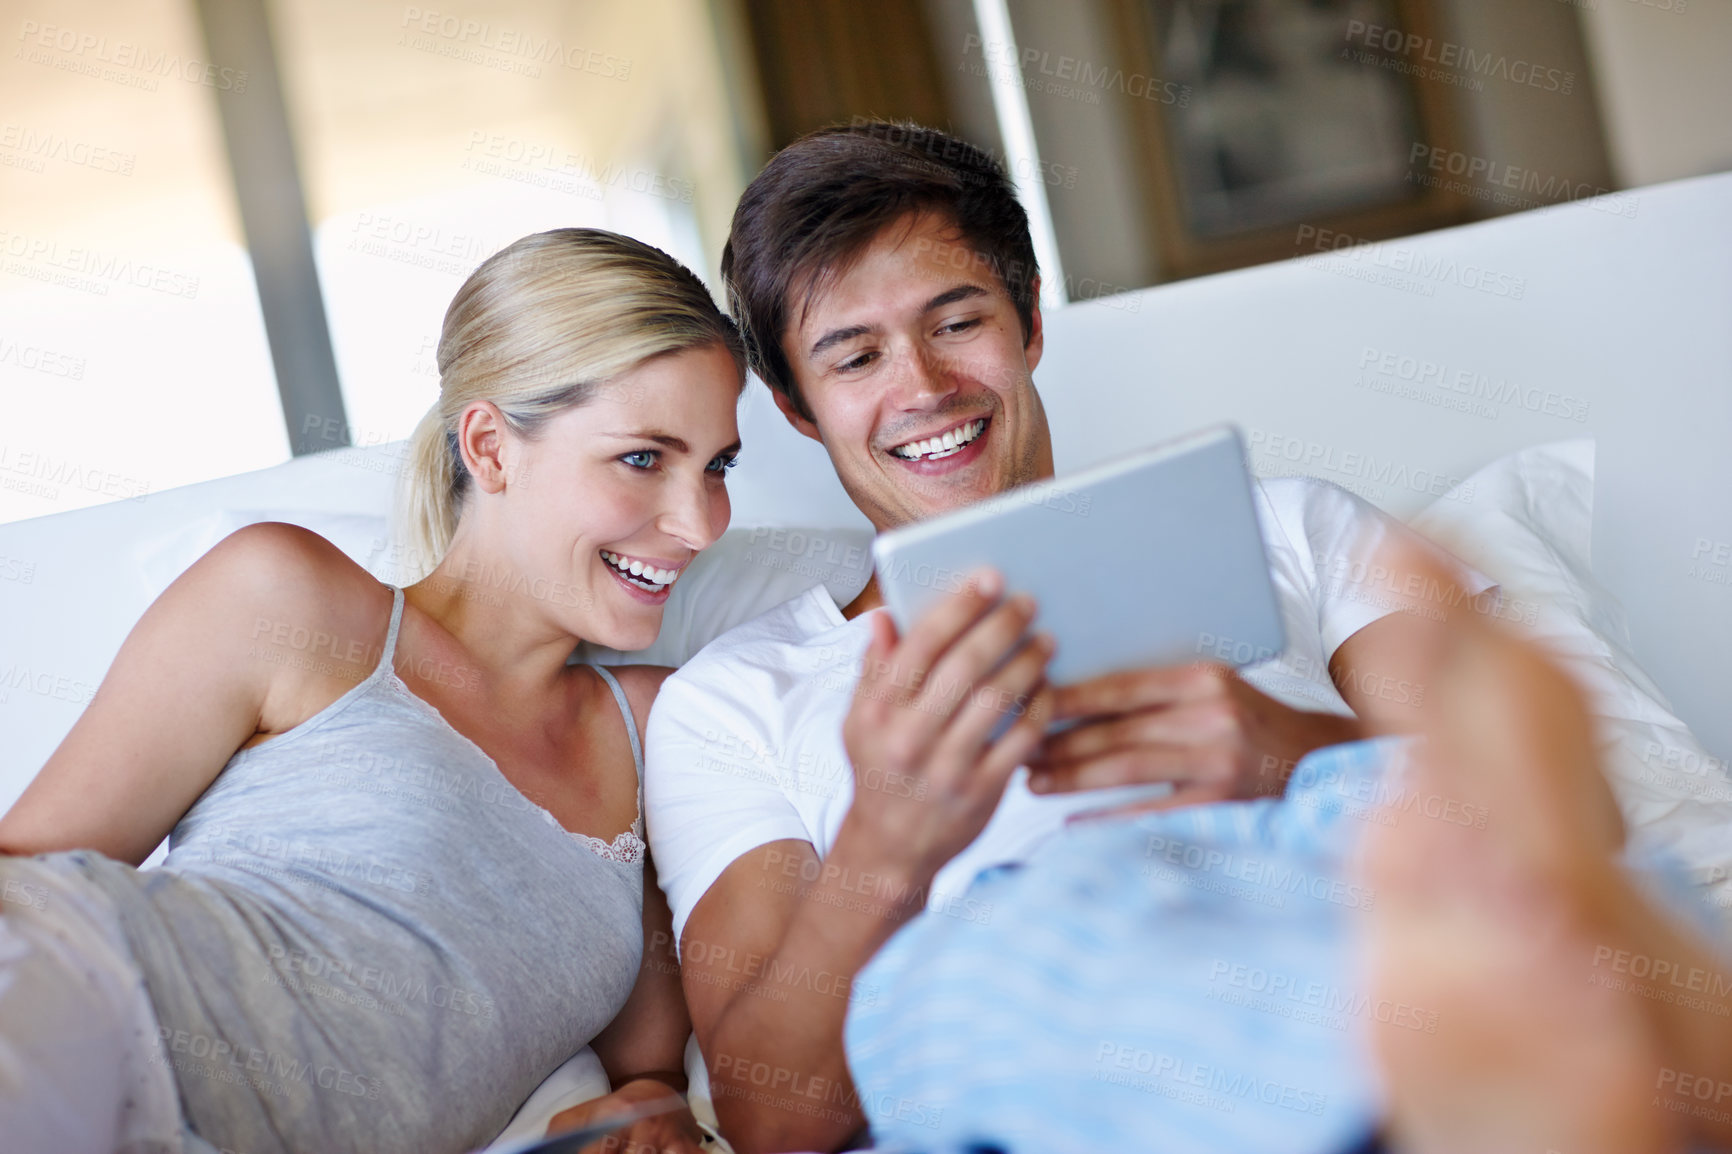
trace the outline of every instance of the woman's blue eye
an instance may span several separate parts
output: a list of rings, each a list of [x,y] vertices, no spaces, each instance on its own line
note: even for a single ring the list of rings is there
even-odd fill
[[[622,456],[620,460],[635,468],[647,469],[653,466],[657,455],[654,451],[646,450],[639,450]],[[640,464],[638,459],[642,459]]]
[[[718,457],[710,463],[709,470],[716,473],[721,473],[736,466],[738,462],[738,454],[725,457]]]

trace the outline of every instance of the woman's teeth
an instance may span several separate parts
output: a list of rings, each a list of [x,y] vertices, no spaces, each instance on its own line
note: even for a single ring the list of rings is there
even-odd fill
[[[976,419],[938,436],[897,446],[889,450],[893,455],[910,460],[924,459],[933,460],[941,459],[955,453],[978,437],[987,424],[986,419]]]
[[[645,565],[642,561],[630,559],[603,549],[600,555],[627,579],[650,592],[657,592],[672,584],[679,574],[679,570],[659,568]]]

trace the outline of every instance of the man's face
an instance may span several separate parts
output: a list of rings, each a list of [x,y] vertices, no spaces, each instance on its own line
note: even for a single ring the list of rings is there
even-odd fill
[[[910,216],[884,230],[858,260],[801,311],[797,308],[782,343],[799,391],[815,420],[803,419],[778,394],[776,400],[798,430],[823,443],[849,496],[880,531],[932,515],[1053,474],[1049,429],[1031,375],[1041,355],[1042,335],[1038,308],[1026,346],[1016,309],[999,279],[941,215]]]

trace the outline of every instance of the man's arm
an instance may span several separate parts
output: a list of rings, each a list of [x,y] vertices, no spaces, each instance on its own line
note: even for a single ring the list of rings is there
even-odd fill
[[[1252,687],[1227,666],[1207,663],[1110,675],[1055,692],[1056,716],[1092,719],[1046,741],[1031,768],[1030,789],[1042,793],[1170,781],[1175,792],[1167,798],[1135,808],[1148,809],[1281,794],[1298,760],[1314,749],[1375,735],[1415,732],[1421,724],[1426,690],[1422,677],[1443,637],[1443,623],[1418,613],[1393,612],[1363,627],[1339,645],[1329,661],[1330,677],[1357,717],[1293,709]]]
[[[1168,782],[1175,788],[1167,798],[1131,807],[1141,810],[1281,794],[1296,762],[1311,750],[1363,737],[1360,722],[1337,714],[1296,710],[1250,686],[1229,667],[1211,662],[1184,666],[1137,670],[1107,675],[1054,691],[1055,717],[1081,719],[1079,724],[1046,740],[1030,766],[1029,790],[1042,793]]]
[[[872,619],[873,636],[842,734],[856,780],[854,799],[828,855],[821,862],[810,844],[786,839],[761,846],[736,859],[696,904],[681,934],[684,985],[723,1131],[737,1150],[837,1149],[865,1123],[847,1073],[841,1035],[850,987],[859,969],[899,925],[920,911],[936,872],[975,838],[996,808],[1007,780],[1040,738],[1048,703],[1038,691],[1052,648],[1050,639],[1023,640],[1034,610],[1026,597],[999,601],[999,583],[990,580],[942,601],[901,640],[882,613]],[[1031,703],[1001,737],[988,740],[1004,714],[985,702]],[[868,788],[886,780],[908,788]]]
[[[859,858],[860,838],[840,836],[829,858],[821,862],[809,842],[785,840],[757,848],[733,862],[695,907],[682,935],[681,950],[687,1002],[710,1075],[712,1097],[721,1127],[737,1150],[806,1148],[837,1149],[866,1125],[846,1067],[841,1033],[855,974],[900,925],[921,910],[926,886],[891,878],[897,867],[868,867]]]

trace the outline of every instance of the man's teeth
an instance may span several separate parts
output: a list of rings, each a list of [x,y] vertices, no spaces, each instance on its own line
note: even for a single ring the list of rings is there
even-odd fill
[[[602,549],[601,556],[629,579],[654,592],[672,583],[678,575],[678,570],[657,568],[653,566],[647,566],[641,561],[624,557]]]
[[[976,419],[938,436],[897,446],[889,450],[892,454],[905,459],[939,459],[952,454],[976,439],[985,428],[986,419]]]

